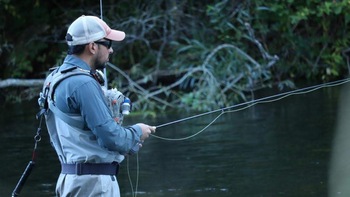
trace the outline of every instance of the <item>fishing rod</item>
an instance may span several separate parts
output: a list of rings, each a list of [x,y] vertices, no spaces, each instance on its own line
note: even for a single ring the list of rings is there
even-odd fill
[[[107,75],[107,71],[105,67],[103,70],[105,82],[104,80],[104,85],[108,90],[108,84]],[[100,19],[103,20],[103,0],[100,0]]]
[[[303,88],[290,91],[278,94],[265,97],[258,99],[253,100],[238,104],[206,112],[180,119],[166,123],[162,124],[156,126],[157,129],[163,127],[164,127],[182,122],[190,120],[204,116],[211,114],[220,112],[223,113],[228,112],[233,109],[236,108],[246,105],[252,105],[260,103],[267,102],[270,100],[282,97],[284,98],[288,96],[310,92],[321,88],[329,87],[343,84],[349,82],[350,82],[350,78],[346,78],[346,79],[339,80],[322,84],[320,84]]]

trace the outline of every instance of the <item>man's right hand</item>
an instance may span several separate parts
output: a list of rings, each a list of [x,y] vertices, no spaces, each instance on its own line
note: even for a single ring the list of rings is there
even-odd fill
[[[141,128],[142,132],[141,141],[143,141],[147,138],[148,138],[151,133],[155,133],[156,127],[154,126],[147,125],[143,123],[137,123],[139,124],[135,124],[137,125]]]

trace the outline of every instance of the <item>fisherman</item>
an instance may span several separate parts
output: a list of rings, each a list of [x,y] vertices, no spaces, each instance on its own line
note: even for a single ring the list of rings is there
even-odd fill
[[[48,109],[45,115],[47,128],[50,135],[50,139],[61,163],[61,170],[56,187],[56,194],[63,197],[72,196],[104,196],[111,197],[120,196],[119,186],[116,177],[119,166],[126,155],[137,152],[142,143],[156,128],[143,123],[139,123],[128,127],[123,127],[114,120],[113,116],[101,87],[101,76],[95,71],[103,69],[109,60],[109,55],[113,54],[112,41],[121,41],[126,37],[124,32],[112,29],[102,20],[97,17],[83,15],[75,20],[69,27],[66,36],[66,41],[68,45],[68,53],[62,65],[50,74],[45,83],[43,89],[49,92],[43,92],[47,97]]]

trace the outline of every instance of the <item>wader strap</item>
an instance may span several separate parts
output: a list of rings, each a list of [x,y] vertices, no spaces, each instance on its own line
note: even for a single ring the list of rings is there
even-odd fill
[[[87,163],[67,164],[61,164],[61,174],[65,174],[84,175],[89,175],[87,174],[94,175],[117,175],[119,170],[119,165],[116,161],[112,163]]]
[[[52,101],[50,101],[48,102],[49,106],[49,109],[58,117],[65,122],[71,126],[81,129],[85,130],[86,128],[85,124],[81,116],[75,115],[71,115],[63,112],[55,106]]]

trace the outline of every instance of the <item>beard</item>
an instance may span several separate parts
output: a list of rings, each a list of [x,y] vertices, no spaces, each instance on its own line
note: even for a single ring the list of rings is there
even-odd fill
[[[98,60],[97,58],[95,61],[95,69],[102,70],[105,68],[106,68],[106,66],[107,62],[103,62]]]
[[[94,68],[100,70],[101,70],[105,69],[109,60],[109,53],[107,57],[106,58],[106,54],[104,54],[100,51],[98,51],[94,60]]]

